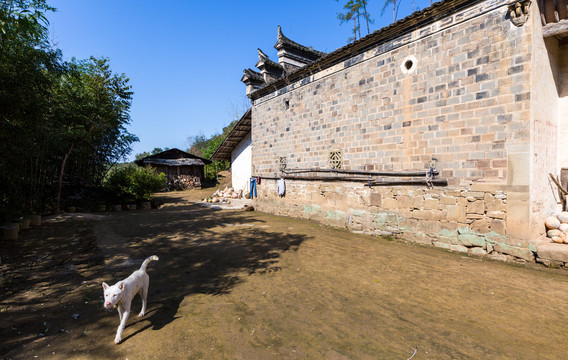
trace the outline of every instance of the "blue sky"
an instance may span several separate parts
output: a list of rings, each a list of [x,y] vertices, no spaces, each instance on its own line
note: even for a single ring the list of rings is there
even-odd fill
[[[61,49],[66,60],[73,58],[84,59],[92,56],[109,58],[114,72],[124,73],[131,79],[134,95],[131,111],[132,122],[128,130],[141,139],[133,145],[132,159],[134,154],[160,147],[187,149],[189,137],[199,135],[210,136],[219,132],[235,118],[235,111],[242,111],[246,103],[244,83],[239,82],[244,68],[253,68],[258,59],[257,48],[263,50],[272,60],[277,61],[275,45],[278,24],[287,37],[301,44],[325,52],[330,52],[347,44],[350,33],[350,24],[340,24],[336,17],[346,0],[228,1],[152,0],[48,0],[49,4],[57,8],[55,13],[48,14],[51,42]],[[392,4],[379,16],[385,0],[369,0],[369,11],[376,22],[371,26],[371,32],[392,23]],[[412,0],[402,0],[397,19],[412,13]],[[430,0],[414,0],[418,10],[430,6]]]

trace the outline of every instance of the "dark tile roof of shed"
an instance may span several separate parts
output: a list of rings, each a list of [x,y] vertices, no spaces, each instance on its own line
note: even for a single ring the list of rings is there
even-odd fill
[[[467,7],[472,6],[485,0],[443,0],[432,4],[432,6],[416,12],[406,17],[380,29],[375,31],[364,37],[325,55],[307,65],[289,73],[275,81],[260,88],[250,94],[251,99],[255,100],[272,92],[282,88],[291,83],[316,73],[368,50],[381,44],[411,32],[421,27],[439,20],[444,17],[457,11]]]
[[[157,165],[172,166],[196,166],[205,165],[204,161],[200,159],[192,159],[185,158],[181,159],[144,159],[143,162],[144,165],[151,164]]]
[[[239,120],[235,126],[220,145],[210,159],[217,160],[231,160],[231,155],[232,151],[240,141],[242,141],[247,134],[251,132],[251,109],[249,108],[245,113]]]
[[[170,166],[189,165],[196,165],[211,164],[213,161],[188,153],[180,150],[176,148],[173,148],[154,155],[151,155],[141,159],[135,161],[136,165],[143,166],[146,164],[159,164],[166,165],[168,162]],[[204,164],[199,164],[194,161],[184,161],[187,163],[183,165],[184,159],[190,159],[199,160]],[[170,165],[176,163],[175,161],[169,161],[159,162],[159,160],[178,160],[179,165]]]

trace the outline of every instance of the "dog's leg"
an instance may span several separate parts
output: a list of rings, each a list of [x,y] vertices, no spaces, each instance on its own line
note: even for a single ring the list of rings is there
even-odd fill
[[[140,294],[142,301],[142,307],[141,311],[138,316],[142,318],[145,314],[146,309],[147,305],[148,284],[148,281],[145,281],[143,285],[140,290]]]
[[[119,317],[119,322],[121,322],[122,321],[123,311],[122,307],[118,306],[120,307],[117,308]]]
[[[122,338],[122,334],[124,329],[130,313],[130,309],[128,308],[129,309],[124,309],[123,312],[120,324],[117,330],[117,333],[114,342],[117,344],[121,342]]]

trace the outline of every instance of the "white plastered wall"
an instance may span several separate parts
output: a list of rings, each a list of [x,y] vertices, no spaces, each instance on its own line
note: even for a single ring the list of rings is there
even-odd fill
[[[568,168],[568,44],[565,44],[559,47],[559,63],[558,76],[559,110],[559,148],[558,146],[559,154],[559,168]]]
[[[251,134],[249,133],[244,137],[234,149],[231,154],[231,161],[232,183],[233,188],[237,191],[242,190],[245,192],[248,191],[250,178],[252,173],[251,166],[252,165],[251,154],[252,145],[251,140]]]

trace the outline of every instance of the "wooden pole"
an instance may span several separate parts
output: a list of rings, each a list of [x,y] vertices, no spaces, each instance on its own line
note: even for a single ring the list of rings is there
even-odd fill
[[[376,171],[354,170],[332,169],[310,168],[300,168],[292,169],[284,169],[282,172],[286,174],[309,173],[309,172],[324,173],[352,174],[362,175],[377,176],[389,176],[412,177],[424,177],[430,170],[404,171]],[[433,175],[438,175],[439,171],[434,169]]]

